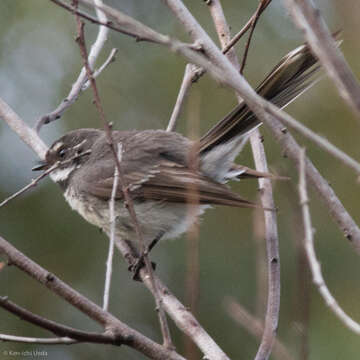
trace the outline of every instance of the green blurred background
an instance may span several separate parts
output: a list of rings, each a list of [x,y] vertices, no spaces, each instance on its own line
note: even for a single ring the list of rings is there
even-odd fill
[[[81,60],[75,39],[75,19],[67,12],[45,0],[0,0],[0,94],[31,127],[40,116],[54,109],[67,94],[81,67]],[[218,207],[207,212],[201,223],[199,242],[200,284],[197,316],[200,322],[232,359],[252,359],[256,352],[259,341],[234,322],[225,311],[223,301],[225,296],[233,296],[252,313],[262,315],[263,311],[257,304],[265,302],[264,291],[258,291],[257,276],[258,263],[254,227],[254,211]],[[31,258],[97,303],[101,305],[108,240],[96,228],[88,224],[66,204],[58,187],[46,179],[39,186],[0,210],[0,234]],[[104,60],[113,46],[119,49],[116,60],[98,79],[98,86],[108,121],[113,121],[115,129],[135,129],[164,128],[170,116],[182,78],[185,61],[161,47],[136,41],[118,33],[110,32],[109,40],[97,64]],[[285,157],[264,126],[263,131],[270,167],[273,172],[292,177],[290,182],[275,182],[275,199],[279,210],[279,225],[282,285],[279,337],[296,360],[300,357],[304,327],[301,320],[307,303],[299,273],[305,271],[299,265],[297,246],[302,237],[297,192],[297,174],[293,164]],[[316,248],[328,286],[345,311],[360,321],[360,260],[334,224],[315,193],[310,191],[313,225],[316,230]],[[339,97],[332,83],[326,78],[290,106],[287,110],[298,119],[358,160],[360,124]],[[250,51],[245,76],[255,86],[282,56],[302,42],[301,34],[293,25],[280,0],[274,0],[259,22]],[[77,328],[100,331],[99,326],[14,267],[5,267],[0,274],[0,293],[33,312]],[[354,360],[360,358],[360,342],[358,337],[343,326],[328,309],[314,287],[310,284],[309,359],[343,359]],[[161,340],[153,299],[141,284],[133,281],[118,253],[115,258],[110,310],[123,321],[157,341]],[[206,76],[194,85],[181,117],[179,131],[186,134],[194,121],[199,117],[201,134],[237,104],[233,93]],[[34,174],[30,171],[37,157],[0,121],[0,200],[27,184]],[[343,29],[343,51],[355,74],[360,74],[360,46],[358,41],[360,5],[358,0],[335,1],[317,0],[331,30]],[[328,180],[355,220],[359,221],[358,186],[356,174],[301,137],[297,136],[320,171]],[[53,346],[0,343],[0,359],[4,351],[45,350],[49,359],[143,359],[142,355],[128,348],[88,344]],[[186,306],[186,279],[187,245],[185,236],[180,240],[164,242],[153,251],[152,258],[158,264],[157,273]],[[121,2],[106,0],[107,4],[119,7],[123,11],[162,32],[186,40],[186,34],[161,1],[130,0]],[[48,144],[70,129],[101,126],[89,89],[71,108],[62,119],[43,128],[40,134]],[[257,1],[240,1],[223,0],[223,6],[234,34],[240,29],[255,9]],[[52,335],[28,324],[0,309],[0,332],[17,335],[43,337]],[[201,1],[185,1],[189,8],[213,38],[217,40],[207,6]],[[232,185],[246,198],[257,198],[257,184],[250,180]],[[178,352],[183,353],[183,337],[169,320]],[[253,166],[248,145],[239,158],[240,163]],[[86,24],[87,43],[92,42],[97,32],[96,25]],[[244,39],[236,48],[241,57],[244,44]],[[261,239],[260,245],[264,250],[265,244]]]

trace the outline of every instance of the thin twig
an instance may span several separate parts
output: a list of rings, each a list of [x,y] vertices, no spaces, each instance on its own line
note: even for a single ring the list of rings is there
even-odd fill
[[[262,6],[260,12],[256,11],[241,30],[233,37],[223,49],[223,53],[226,54],[242,37],[250,28],[253,22],[255,17],[260,16],[261,14],[267,7],[270,4],[271,0],[267,1],[262,1],[261,4]]]
[[[282,0],[292,16],[294,22],[302,31],[309,45],[335,84],[340,96],[347,102],[350,108],[354,111],[358,118],[360,117],[360,85],[343,55],[338,48],[335,41],[324,20],[319,9],[315,7],[314,1],[305,0]]]
[[[224,300],[224,305],[227,312],[231,318],[247,330],[251,334],[260,340],[264,331],[264,324],[258,319],[252,315],[240,304],[230,297],[226,297]],[[273,353],[274,357],[280,360],[292,360],[294,359],[287,349],[281,341],[275,338],[273,349]]]
[[[176,102],[174,106],[173,111],[168,124],[166,131],[173,131],[177,128],[176,127],[177,120],[181,112],[185,99],[193,81],[193,77],[196,70],[196,66],[192,64],[187,64],[185,68],[185,70],[183,78],[178,95]]]
[[[110,289],[111,282],[114,251],[115,237],[116,220],[115,209],[115,203],[116,193],[118,188],[119,178],[119,174],[118,169],[119,168],[115,167],[114,175],[114,179],[112,191],[111,196],[109,203],[110,231],[110,236],[109,249],[108,256],[106,264],[106,272],[104,292],[103,309],[107,311],[109,303]],[[120,164],[122,160],[122,144],[118,144],[117,156]]]
[[[73,328],[53,321],[40,316],[29,311],[23,308],[11,301],[6,297],[0,297],[0,306],[10,312],[18,316],[22,319],[32,324],[52,332],[56,335],[64,337],[66,343],[72,343],[68,340],[72,340],[72,342],[85,341],[95,343],[108,343],[116,345],[121,345],[121,342],[119,342],[112,337],[105,334],[84,331]],[[48,339],[49,341],[52,339]]]
[[[31,188],[36,186],[40,180],[41,180],[47,176],[59,167],[63,165],[71,162],[79,158],[87,155],[91,153],[91,149],[75,155],[70,158],[63,161],[58,161],[54,164],[50,168],[46,170],[39,176],[17,192],[13,194],[2,202],[0,204],[0,208],[5,205],[10,201],[24,193]]]
[[[299,183],[298,187],[300,204],[302,211],[302,217],[304,229],[304,236],[305,248],[314,283],[326,304],[330,309],[339,319],[343,324],[356,334],[360,335],[360,324],[347,315],[337,302],[329,290],[322,275],[320,264],[316,256],[314,245],[313,232],[309,207],[309,199],[307,194],[306,179],[306,164],[305,149],[302,149],[299,155]]]
[[[143,259],[154,288],[154,296],[160,324],[161,331],[163,336],[164,346],[169,349],[173,349],[174,347],[171,340],[170,332],[165,313],[163,309],[160,296],[153,278],[153,271],[151,263],[145,250],[146,247],[134,207],[134,205],[124,178],[117,152],[112,136],[110,127],[106,119],[94,77],[92,75],[92,71],[89,65],[88,60],[85,41],[83,28],[84,24],[76,13],[75,16],[77,21],[78,33],[77,40],[84,63],[88,79],[90,80],[94,95],[94,101],[99,113],[102,122],[104,126],[107,139],[115,160],[115,166],[118,171],[118,178],[124,197],[125,202],[135,229],[137,239],[138,239]],[[74,7],[77,8],[78,0],[73,0]],[[97,11],[101,11],[98,7]]]
[[[253,16],[252,15],[252,19],[250,27],[250,32],[246,43],[244,52],[240,68],[240,74],[243,74],[243,71],[245,67],[248,54],[252,37],[258,20],[261,14],[266,7],[270,4],[271,0],[261,0]]]
[[[40,118],[37,122],[35,126],[36,131],[39,132],[42,126],[60,118],[64,113],[77,99],[82,91],[85,91],[89,86],[89,84],[85,68],[83,67],[76,81],[73,85],[71,90],[67,97],[60,104],[56,109]],[[106,42],[109,29],[105,26],[99,26],[97,37],[90,50],[88,60],[90,68],[93,69],[96,61]],[[103,65],[94,73],[94,77],[98,76],[106,67],[110,63],[114,60],[115,53],[113,48],[110,55]],[[100,10],[96,9],[97,16],[100,22],[106,22],[107,20],[105,15]],[[103,4],[102,0],[94,0],[94,4],[99,5]],[[54,0],[50,0],[58,5],[62,6],[61,2]]]
[[[31,181],[31,182],[21,189],[4,200],[0,203],[0,208],[5,205],[10,201],[14,199],[27,191],[33,187],[35,187],[39,182],[40,181],[47,176],[54,170],[58,167],[60,163],[58,162],[51,167],[45,171],[39,176]]]
[[[109,65],[115,61],[117,52],[119,51],[117,50],[119,49],[113,48],[110,53],[108,57],[104,63],[97,69],[95,71],[94,70],[93,77],[96,78],[101,74],[104,69],[108,67],[108,65]],[[88,89],[89,86],[90,88],[90,82],[88,79],[83,86],[81,90],[84,91]]]
[[[0,341],[9,342],[28,343],[35,344],[54,345],[65,344],[67,345],[74,344],[78,343],[78,341],[70,338],[65,337],[51,338],[41,338],[29,337],[17,336],[6,334],[0,334]]]

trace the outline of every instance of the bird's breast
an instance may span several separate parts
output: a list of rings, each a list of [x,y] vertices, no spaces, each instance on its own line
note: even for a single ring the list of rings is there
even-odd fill
[[[100,199],[97,199],[91,196],[87,196],[81,193],[76,191],[72,186],[68,186],[68,187],[64,193],[64,197],[72,209],[76,211],[87,221],[92,224],[102,228],[108,225],[109,220],[109,215],[107,202]]]

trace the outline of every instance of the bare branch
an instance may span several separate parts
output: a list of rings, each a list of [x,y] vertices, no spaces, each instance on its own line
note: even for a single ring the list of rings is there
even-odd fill
[[[52,167],[45,171],[39,176],[31,181],[31,182],[21,189],[4,200],[0,203],[0,208],[5,205],[10,201],[14,199],[27,191],[31,188],[36,186],[39,182],[41,180],[47,176],[54,170],[59,166],[59,163],[55,163]]]
[[[186,64],[185,70],[181,86],[178,95],[172,114],[167,127],[166,131],[175,131],[176,127],[177,120],[180,114],[185,100],[188,92],[192,84],[194,75],[198,70],[196,66],[192,64]]]
[[[276,337],[280,306],[280,267],[277,222],[276,212],[265,212],[265,236],[267,248],[268,284],[268,296],[264,330],[261,342],[255,360],[266,359],[270,356],[273,343]],[[211,8],[214,21],[222,47],[226,46],[226,42],[230,37],[229,29],[221,5],[220,0],[213,0],[214,4]],[[257,171],[268,172],[268,168],[265,151],[261,139],[259,130],[255,130],[250,138],[252,150]],[[259,182],[261,201],[263,208],[275,208],[272,192],[272,188],[270,179],[260,178]],[[238,67],[238,60],[233,50],[228,53],[228,57],[236,69]],[[254,17],[253,29],[258,17]],[[261,7],[262,2],[259,7],[257,13],[259,14]]]
[[[106,330],[105,334],[113,339],[113,343],[124,344],[130,346],[152,359],[165,360],[169,359],[180,360],[185,359],[173,351],[170,351],[161,345],[159,345],[135,330],[129,327],[109,313],[103,310],[98,306],[63,282],[57,277],[41,267],[19,251],[4,239],[0,236],[0,253],[5,254],[8,258],[12,265],[17,267],[47,287],[54,293],[91,318],[102,325]]]
[[[266,7],[270,4],[271,0],[261,0],[256,11],[252,18],[252,21],[250,27],[250,31],[247,42],[246,43],[242,61],[240,69],[240,74],[243,74],[243,71],[245,67],[249,49],[250,47],[251,40],[258,20],[261,14]]]
[[[264,213],[265,221],[265,235],[267,250],[268,282],[268,292],[267,305],[264,330],[260,346],[256,355],[255,360],[266,359],[270,356],[273,344],[276,338],[276,333],[278,325],[280,306],[280,263],[279,246],[277,224],[277,217],[276,212],[270,212],[268,211]],[[265,152],[259,131],[256,131],[250,138],[256,169],[262,172],[268,172],[268,169]],[[259,178],[259,186],[262,205],[267,208],[275,208],[271,183],[270,179],[263,178]]]
[[[324,300],[326,304],[335,314],[343,324],[356,334],[360,335],[360,324],[354,321],[351,317],[347,315],[337,302],[329,290],[322,275],[320,263],[316,257],[314,245],[313,232],[309,207],[309,202],[306,185],[306,172],[305,151],[303,148],[299,154],[299,183],[298,188],[304,228],[304,234],[305,248],[314,283]]]
[[[334,82],[340,94],[359,118],[360,115],[360,86],[357,80],[343,55],[338,48],[321,14],[319,9],[315,7],[314,3],[307,0],[284,0],[284,3],[291,15],[295,24],[301,29],[309,45],[318,58],[321,63],[326,70],[329,76]]]
[[[252,315],[240,304],[232,298],[228,297],[224,299],[224,305],[230,317],[239,324],[243,327],[251,334],[255,337],[261,339],[262,335],[264,331],[264,326],[262,322],[258,319]],[[274,357],[280,360],[292,360],[294,359],[281,341],[275,338],[273,349],[273,353]]]
[[[117,52],[118,52],[118,49],[114,48],[113,48],[110,53],[108,57],[104,63],[97,69],[94,71],[93,76],[95,78],[97,78],[108,65],[115,61],[115,57]],[[90,82],[88,79],[83,86],[82,88],[82,92],[83,91],[87,90],[90,86]]]
[[[16,342],[23,343],[41,344],[48,345],[69,344],[73,344],[78,343],[78,341],[68,338],[64,337],[56,338],[41,338],[27,337],[17,336],[5,334],[0,334],[0,341]]]
[[[83,341],[95,343],[111,344],[119,346],[121,343],[111,335],[91,332],[87,332],[83,331],[58,323],[35,314],[23,308],[11,301],[6,297],[0,297],[0,306],[10,312],[20,317],[21,319],[47,330],[51,331],[53,333],[58,336],[65,337],[65,340],[61,339],[66,343],[72,343],[76,341]],[[55,341],[54,339],[49,339]]]
[[[41,175],[31,181],[31,182],[21,189],[7,198],[2,202],[0,204],[0,208],[5,205],[10,201],[24,193],[31,188],[36,186],[40,180],[41,180],[47,176],[61,165],[68,163],[83,156],[88,155],[90,151],[85,151],[80,154],[77,154],[70,158],[66,160],[62,161],[58,161],[52,166],[48,169],[44,171]]]
[[[107,16],[112,18],[113,22],[109,21],[105,22],[100,22],[105,26],[111,27],[115,30],[121,32],[126,35],[132,36],[138,41],[146,41],[166,45],[169,41],[169,37],[160,33],[156,31],[136,20],[126,15],[120,11],[113,8],[104,4],[96,4],[91,0],[79,0],[79,3],[87,5],[101,10]],[[75,14],[81,17],[84,15],[80,12],[75,11]],[[68,5],[67,9],[73,12],[74,8]]]
[[[269,1],[262,1],[261,4],[263,5],[260,11],[256,11],[241,30],[233,37],[223,49],[223,53],[226,54],[241,38],[250,28],[255,18],[256,17],[261,15],[261,14],[267,7],[270,4],[271,0]]]
[[[39,132],[42,126],[60,118],[63,114],[77,99],[81,92],[87,89],[89,85],[87,80],[88,80],[85,67],[84,69],[83,67],[69,94],[56,109],[40,118],[35,127],[37,132]],[[105,26],[99,26],[99,29],[97,37],[89,52],[88,62],[91,69],[93,69],[96,61],[106,42],[109,29]],[[112,50],[110,56],[96,73],[95,77],[100,74],[103,69],[114,59],[114,50]],[[96,8],[96,13],[100,22],[105,23],[107,22],[106,15],[98,8]],[[103,4],[102,0],[94,0],[95,5],[101,5]]]
[[[9,126],[22,140],[26,144],[38,155],[40,159],[44,159],[47,149],[47,147],[34,130],[27,126],[25,122],[20,118],[6,102],[0,98],[0,116]]]

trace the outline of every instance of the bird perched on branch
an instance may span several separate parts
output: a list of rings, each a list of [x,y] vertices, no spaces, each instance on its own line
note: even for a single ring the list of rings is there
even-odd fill
[[[131,131],[111,131],[114,145],[121,147],[120,162],[122,176],[133,203],[140,230],[147,246],[151,248],[160,238],[174,238],[186,231],[195,219],[187,215],[189,206],[194,206],[198,215],[211,205],[223,205],[235,207],[256,207],[259,206],[243,198],[228,187],[227,182],[245,177],[255,177],[272,176],[233,163],[252,131],[262,123],[243,101],[204,135],[199,141],[192,141],[178,133],[159,130]],[[50,176],[62,189],[69,205],[89,222],[101,228],[106,232],[110,233],[109,201],[112,193],[115,176],[115,159],[108,142],[105,131],[97,129],[80,129],[69,132],[54,142],[47,152],[45,161],[32,169],[43,170],[55,166]],[[286,55],[257,88],[258,94],[280,107],[284,107],[312,85],[316,79],[314,75],[319,69],[319,65],[307,45],[302,45]],[[116,234],[129,241],[136,240],[134,224],[125,205],[123,190],[119,183],[115,195]],[[194,153],[197,159],[197,167],[190,163]]]

